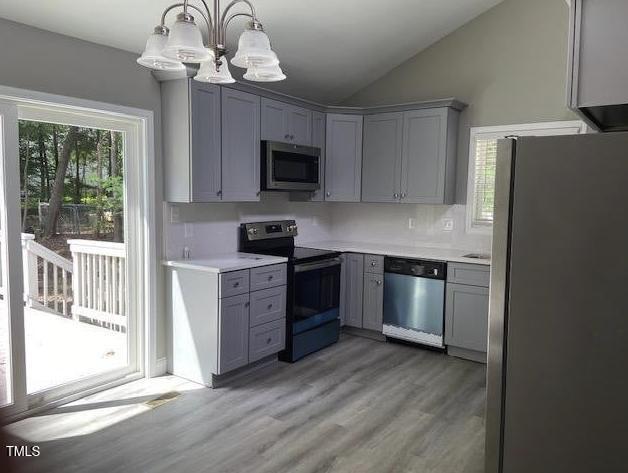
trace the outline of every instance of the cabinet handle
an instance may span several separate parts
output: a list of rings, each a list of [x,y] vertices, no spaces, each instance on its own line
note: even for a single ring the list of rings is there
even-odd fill
[[[326,197],[330,197],[331,196],[331,192],[326,192]]]
[[[395,200],[399,199],[399,195],[398,193],[395,193],[394,192],[393,197]]]
[[[273,279],[273,275],[269,275],[268,278],[269,282],[270,281]]]
[[[246,302],[244,306],[248,308],[250,306],[250,302]]]
[[[377,280],[376,283],[378,286],[382,285],[382,281],[381,280]]]
[[[268,338],[266,341],[266,343],[267,345],[271,343],[272,342],[272,338]]]
[[[234,289],[235,288],[239,287],[240,283],[239,282],[235,282],[233,285]]]
[[[405,199],[406,197],[406,193],[404,192],[405,193],[401,193],[401,199]]]
[[[217,196],[221,196],[222,195],[222,191],[220,190],[219,189],[216,193]]]
[[[261,191],[257,191],[256,193],[256,197],[257,195],[258,197],[261,195]]]
[[[372,261],[371,264],[372,267],[375,267],[376,266],[376,262],[374,261]]]
[[[287,133],[284,137],[285,139],[289,139],[290,137],[289,133],[288,135]]]
[[[268,304],[267,309],[267,310],[271,310],[273,306],[272,304]]]

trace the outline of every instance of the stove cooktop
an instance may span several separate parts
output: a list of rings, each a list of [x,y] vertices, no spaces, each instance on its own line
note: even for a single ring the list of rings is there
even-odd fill
[[[279,248],[265,249],[255,251],[256,253],[265,254],[273,256],[278,256],[287,257],[291,263],[302,263],[332,258],[340,256],[340,253],[334,251],[317,249],[302,247],[283,247]]]

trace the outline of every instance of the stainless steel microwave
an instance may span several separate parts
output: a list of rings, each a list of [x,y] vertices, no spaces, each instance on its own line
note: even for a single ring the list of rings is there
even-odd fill
[[[320,189],[320,156],[321,152],[319,148],[269,141],[262,141],[261,160],[261,189],[265,191],[314,191]]]

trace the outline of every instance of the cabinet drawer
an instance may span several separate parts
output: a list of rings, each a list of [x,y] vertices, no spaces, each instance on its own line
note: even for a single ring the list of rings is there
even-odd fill
[[[249,270],[242,270],[238,271],[234,271],[220,274],[220,297],[223,298],[246,293],[249,291]]]
[[[250,269],[250,290],[255,291],[286,284],[287,274],[286,264],[279,264],[277,265],[273,265],[254,268]]]
[[[279,286],[277,287],[258,291],[250,293],[250,326],[253,327],[266,323],[280,319],[285,317],[286,313],[286,286]]]
[[[452,283],[463,284],[482,287],[489,287],[490,275],[490,266],[486,265],[480,265],[461,263],[448,263],[448,270],[447,281]]]
[[[384,257],[379,255],[365,255],[364,267],[364,271],[368,273],[379,274],[383,274],[384,266]]]
[[[285,348],[285,328],[286,322],[284,318],[255,327],[250,329],[249,340],[249,364],[270,355],[277,353]]]

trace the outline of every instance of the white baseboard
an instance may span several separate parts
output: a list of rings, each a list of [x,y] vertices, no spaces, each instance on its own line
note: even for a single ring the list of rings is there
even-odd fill
[[[152,373],[151,372],[151,377],[155,377],[160,376],[167,374],[167,360],[166,356],[161,358],[157,359]]]

